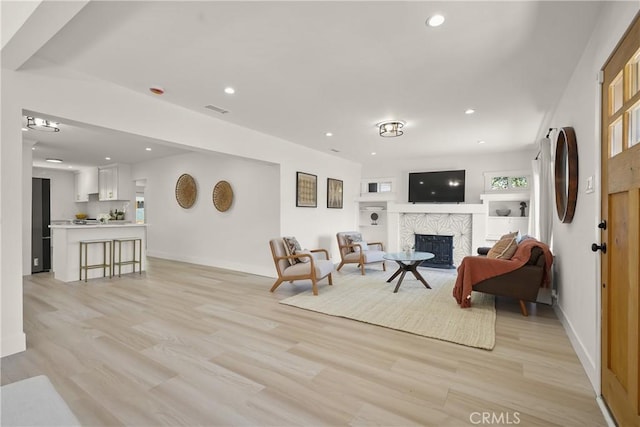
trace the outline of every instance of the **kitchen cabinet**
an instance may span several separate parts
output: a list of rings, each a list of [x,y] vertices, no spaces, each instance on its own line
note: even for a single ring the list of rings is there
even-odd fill
[[[83,168],[76,172],[75,173],[75,202],[85,202],[89,201],[89,195],[98,193],[98,169],[94,167],[87,168]]]
[[[518,192],[516,193],[508,193],[482,194],[481,197],[486,208],[486,240],[491,241],[499,240],[502,235],[512,232],[518,231],[523,235],[528,233],[530,194],[529,192]],[[497,210],[509,210],[508,215],[498,215]],[[521,205],[523,201],[526,205],[524,212],[524,216],[522,216]]]
[[[132,196],[133,183],[131,180],[131,170],[130,165],[124,164],[118,164],[98,167],[98,195],[100,201],[127,200],[131,200]]]

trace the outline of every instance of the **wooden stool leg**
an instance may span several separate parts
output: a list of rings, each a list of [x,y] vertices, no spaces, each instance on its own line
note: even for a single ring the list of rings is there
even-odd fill
[[[85,264],[85,269],[84,267],[85,273],[85,282],[87,282],[88,274],[88,262],[87,253],[88,244],[85,244],[84,246],[85,252],[84,250]]]
[[[82,278],[82,249],[83,245],[81,241],[79,244],[79,279],[81,282]]]

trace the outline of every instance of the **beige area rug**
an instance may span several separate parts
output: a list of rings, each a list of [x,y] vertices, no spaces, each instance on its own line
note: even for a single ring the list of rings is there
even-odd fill
[[[419,270],[433,289],[427,289],[408,272],[398,292],[393,293],[396,282],[386,283],[393,271],[384,272],[367,271],[367,276],[334,273],[334,286],[328,286],[325,280],[320,283],[318,296],[313,296],[311,289],[280,301],[280,303],[330,315],[347,318],[468,346],[491,350],[495,344],[495,327],[496,313],[494,296],[476,292],[472,293],[472,308],[462,310],[451,295],[456,276],[452,274],[435,272],[431,270]]]

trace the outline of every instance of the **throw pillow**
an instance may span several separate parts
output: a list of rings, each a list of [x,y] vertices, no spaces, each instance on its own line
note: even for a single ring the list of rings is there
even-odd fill
[[[289,256],[293,255],[298,251],[302,250],[301,246],[295,237],[283,237],[283,242],[285,247],[285,251],[288,257]],[[294,265],[300,261],[295,258],[290,258],[289,261],[290,265]]]
[[[502,235],[500,239],[507,238],[515,238],[517,239],[518,234],[519,236],[519,230],[517,231],[508,233],[504,235]]]
[[[308,263],[312,260],[310,258],[306,257],[302,257],[300,258],[296,258],[296,261],[299,263]],[[296,250],[295,253],[296,255],[303,254],[307,254],[313,256],[310,250],[305,249],[303,250]]]
[[[346,240],[349,245],[355,244],[359,244],[361,246],[359,247],[352,247],[350,248],[350,252],[359,252],[361,247],[363,251],[364,251],[368,250],[368,246],[366,242],[363,241],[362,236],[359,232],[354,234],[348,235],[346,236]]]
[[[502,259],[509,260],[515,254],[517,247],[515,236],[509,237],[508,236],[501,239],[491,248],[487,254],[487,258]]]

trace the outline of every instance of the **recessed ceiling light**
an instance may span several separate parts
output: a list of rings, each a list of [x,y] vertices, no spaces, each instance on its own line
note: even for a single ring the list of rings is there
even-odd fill
[[[331,132],[327,132],[326,131],[325,136],[329,137],[333,136],[333,133]]]
[[[426,24],[430,27],[437,27],[443,24],[445,20],[444,16],[437,14],[432,16],[427,19]]]
[[[109,157],[105,157],[105,160],[111,160],[111,158]]]
[[[478,140],[477,143],[480,144],[484,144],[485,142],[485,140]]]
[[[470,114],[474,114],[475,112],[475,110],[470,108],[471,109],[466,109],[465,112],[465,114],[470,115]]]
[[[32,146],[32,150],[36,150],[36,149],[35,145],[33,148]]]
[[[371,152],[371,155],[374,156],[378,153],[375,152]]]
[[[228,94],[233,94],[235,93],[235,89],[231,87],[226,87],[224,90],[225,93]]]
[[[73,167],[72,166],[68,166],[68,169],[72,169]]]
[[[22,131],[26,131],[25,132],[29,130],[28,128],[24,127],[22,127]]]
[[[145,150],[148,151],[152,151],[152,148],[148,147],[146,147]]]
[[[46,162],[55,163],[62,163],[63,161],[62,159],[52,158],[46,158]]]

